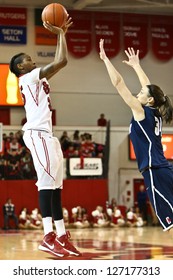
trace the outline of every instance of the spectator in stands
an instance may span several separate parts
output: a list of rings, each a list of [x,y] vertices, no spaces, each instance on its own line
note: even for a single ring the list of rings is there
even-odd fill
[[[8,143],[6,147],[7,147],[7,154],[10,155],[11,155],[15,150],[16,154],[20,155],[21,154],[23,150],[21,144],[19,143],[17,138],[15,137],[13,137],[9,143]]]
[[[20,130],[15,133],[15,137],[21,146],[22,147],[26,147],[26,146],[23,139],[23,134],[22,130]]]
[[[97,206],[95,210],[91,212],[93,219],[93,227],[101,228],[103,227],[107,227],[111,224],[110,223],[105,212],[103,211],[103,207],[101,206]]]
[[[100,113],[100,117],[97,121],[97,125],[99,126],[103,126],[103,127],[107,125],[107,121],[105,117],[105,114],[102,113],[101,115]]]
[[[67,159],[74,157],[80,157],[80,152],[78,148],[73,146],[75,145],[71,142],[71,144],[70,142],[68,147],[64,152],[64,158],[68,158]]]
[[[73,208],[72,209],[72,226],[76,228],[86,228],[90,227],[89,217],[88,217],[86,209],[81,207],[82,206],[78,206]]]
[[[22,179],[22,176],[20,168],[20,157],[17,153],[16,151],[11,151],[11,153],[7,155],[7,160],[6,175],[6,179],[13,180]]]
[[[95,146],[92,140],[92,135],[88,133],[86,133],[85,136],[85,140],[82,144],[81,142],[80,154],[81,156],[86,157],[91,157],[95,156]]]
[[[62,150],[63,152],[67,150],[69,146],[69,145],[71,142],[70,137],[68,135],[67,131],[63,131],[63,133],[59,140],[61,145]]]
[[[0,180],[4,180],[5,178],[5,173],[6,165],[6,161],[4,153],[4,151],[1,151],[0,154]]]
[[[14,137],[14,132],[10,132],[9,135],[11,141]]]
[[[25,153],[21,159],[20,160],[20,167],[23,179],[34,179],[36,176],[35,169],[34,169],[32,157],[30,151],[27,149],[25,149]]]
[[[72,141],[75,148],[79,148],[81,144],[80,139],[79,130],[75,130],[75,132],[74,132]]]
[[[15,213],[15,206],[12,202],[11,198],[8,198],[6,202],[3,206],[4,223],[4,229],[6,230],[10,228],[9,224],[9,220],[13,220],[15,224],[15,228],[18,229],[18,218],[16,214]]]

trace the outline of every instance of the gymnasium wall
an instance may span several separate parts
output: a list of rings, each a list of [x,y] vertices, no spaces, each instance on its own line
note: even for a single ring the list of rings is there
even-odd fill
[[[96,180],[89,179],[87,180],[64,180],[64,184],[62,192],[62,206],[67,208],[71,215],[71,209],[79,205],[86,208],[89,215],[93,209],[94,210],[97,205],[101,205],[105,207],[106,203],[108,199],[108,185],[107,180],[100,179]],[[37,188],[35,185],[35,181],[29,180],[5,180],[0,182],[0,228],[3,227],[3,206],[8,198],[11,198],[16,207],[16,214],[18,215],[23,207],[28,207],[29,213],[35,208],[39,208],[38,203],[38,193]]]

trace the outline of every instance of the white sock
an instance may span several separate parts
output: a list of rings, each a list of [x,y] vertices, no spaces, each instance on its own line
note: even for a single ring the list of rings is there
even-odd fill
[[[54,221],[55,226],[57,235],[58,237],[62,237],[61,236],[66,234],[65,225],[64,224],[64,220],[63,219],[61,220]]]
[[[53,231],[53,228],[52,217],[44,217],[46,218],[42,218],[44,233],[44,235],[48,234],[48,233]]]

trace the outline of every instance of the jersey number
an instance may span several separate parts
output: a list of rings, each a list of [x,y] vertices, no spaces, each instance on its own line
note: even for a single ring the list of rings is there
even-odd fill
[[[50,90],[49,86],[44,80],[43,85],[43,89],[46,94],[49,94]],[[48,106],[51,112],[52,110],[51,101],[49,95],[47,98],[48,102]]]
[[[161,118],[155,117],[155,132],[156,136],[159,136],[161,132],[162,128],[162,122]]]

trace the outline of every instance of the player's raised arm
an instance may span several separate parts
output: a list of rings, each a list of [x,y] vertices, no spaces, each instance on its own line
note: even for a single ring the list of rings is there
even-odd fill
[[[137,98],[133,96],[129,89],[127,87],[124,81],[124,80],[120,74],[115,68],[111,62],[106,55],[104,48],[104,41],[102,38],[100,41],[100,57],[104,62],[108,72],[110,78],[113,85],[117,90],[120,95],[129,107],[132,109],[133,113],[135,112],[135,114],[142,114],[142,118],[143,116],[143,109],[140,103]]]
[[[60,70],[67,65],[67,52],[68,54],[67,48],[65,34],[72,23],[71,18],[69,18],[66,23],[63,29],[60,28],[52,25],[50,23],[46,22],[43,23],[44,27],[54,34],[57,34],[57,44],[55,56],[54,61],[47,65],[41,68],[40,73],[40,79],[44,77],[46,77],[48,80]]]
[[[125,63],[130,66],[134,69],[138,77],[142,87],[143,87],[150,84],[150,81],[148,77],[144,71],[143,70],[140,64],[139,57],[139,50],[136,51],[136,54],[133,48],[129,48],[126,50],[125,51],[126,56],[127,54],[128,60],[124,60],[123,63]]]

